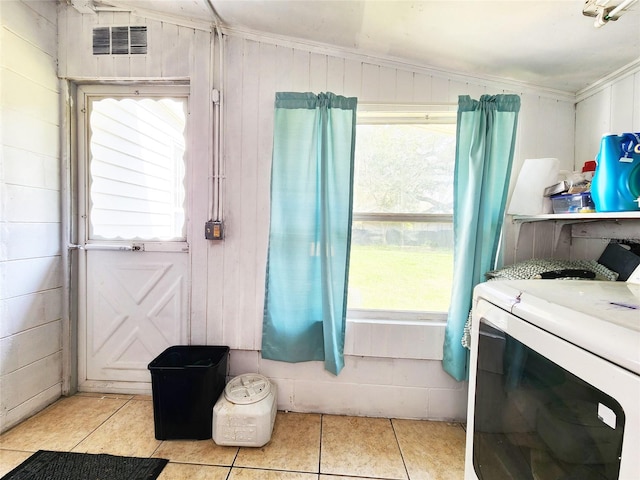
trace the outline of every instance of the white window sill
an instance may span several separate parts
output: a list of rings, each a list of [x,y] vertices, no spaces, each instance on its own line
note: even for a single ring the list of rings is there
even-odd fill
[[[384,318],[380,314],[372,315],[369,311],[366,319],[361,313],[350,312],[347,319],[344,355],[367,356],[373,357],[415,359],[441,360],[446,320],[446,314],[429,314],[427,319],[419,315],[414,318],[401,318],[397,315],[386,313]]]

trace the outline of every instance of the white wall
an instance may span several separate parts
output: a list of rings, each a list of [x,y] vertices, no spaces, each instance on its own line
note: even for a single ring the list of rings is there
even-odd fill
[[[640,132],[640,59],[623,76],[614,78],[596,85],[579,93],[576,108],[576,168],[581,167],[585,160],[594,160],[599,150],[601,136],[607,133]]]
[[[348,355],[345,369],[337,378],[327,374],[319,363],[291,365],[262,360],[259,355],[268,234],[270,170],[274,95],[276,91],[326,91],[359,98],[363,102],[457,103],[457,95],[468,94],[475,98],[483,94],[519,93],[522,100],[514,176],[525,158],[557,156],[568,166],[573,164],[574,105],[572,96],[455,75],[448,76],[417,67],[409,68],[326,48],[315,48],[263,37],[249,37],[238,32],[225,38],[225,186],[224,207],[226,227],[226,241],[209,245],[209,290],[206,338],[208,343],[222,342],[234,349],[231,359],[232,374],[255,370],[275,380],[280,390],[280,407],[291,410],[442,419],[464,418],[467,385],[455,382],[441,369],[443,324],[401,324],[386,322],[348,322],[345,350]]]
[[[211,90],[212,62],[217,65],[217,59],[212,54],[210,25],[184,21],[180,24],[136,16],[127,12],[102,12],[98,14],[81,14],[70,6],[61,6],[58,18],[59,41],[58,46],[59,65],[57,74],[69,84],[90,84],[98,82],[117,83],[130,80],[152,82],[189,82],[189,106],[186,137],[187,145],[187,183],[189,187],[186,197],[188,215],[187,222],[190,262],[190,343],[205,343],[207,293],[208,244],[204,237],[204,224],[210,217],[209,201],[212,169],[212,146],[213,140]],[[92,55],[92,36],[94,28],[100,26],[128,26],[147,26],[148,55]],[[64,171],[78,159],[62,158]],[[71,237],[70,242],[74,243],[79,240]]]
[[[189,229],[192,259],[191,342],[231,346],[230,375],[256,371],[271,377],[279,387],[279,408],[288,410],[441,419],[463,419],[466,406],[466,384],[453,381],[441,368],[443,324],[398,325],[385,322],[350,322],[347,329],[346,366],[338,378],[326,373],[319,362],[291,364],[261,360],[259,353],[264,293],[264,280],[269,222],[269,193],[273,106],[275,91],[328,91],[369,101],[393,101],[431,103],[456,103],[458,94],[468,94],[477,99],[481,94],[518,93],[522,99],[514,172],[515,178],[523,159],[556,156],[569,165],[573,163],[574,100],[572,95],[540,90],[523,85],[431,71],[425,68],[400,65],[322,46],[312,46],[231,31],[225,37],[223,101],[224,185],[223,205],[226,237],[222,243],[203,240],[204,222],[210,218],[212,127],[209,92],[212,87],[221,88],[216,71],[211,72],[211,33],[198,26],[134,17],[126,13],[83,15],[66,6],[60,13],[60,75],[73,81],[186,78],[191,82],[190,148],[191,210]],[[91,52],[91,29],[96,25],[129,25],[147,24],[150,32],[149,55],[133,58],[92,57]],[[506,254],[512,254],[515,248],[509,237]]]
[[[624,74],[613,78],[604,80],[596,85],[579,93],[576,108],[576,169],[580,168],[585,160],[595,159],[599,150],[599,146],[602,135],[609,133],[640,132],[640,59],[633,64],[629,66]],[[570,254],[572,258],[597,259],[607,244],[607,240],[597,239],[573,238],[571,243]],[[640,241],[640,224],[629,237]],[[630,232],[625,231],[625,236]]]
[[[606,133],[640,132],[640,59],[609,78],[605,78],[577,94],[575,132],[575,162],[571,169],[580,170],[586,161],[595,159],[599,151],[601,137]],[[559,232],[553,222],[546,222],[523,224],[516,260],[553,257],[558,258],[597,260],[608,243],[610,237],[640,239],[640,226],[636,227],[631,221],[625,221],[624,229],[620,229],[620,222],[611,223],[607,227],[595,230],[588,235],[580,229],[577,233],[574,227],[566,224]],[[604,238],[594,238],[600,235]]]
[[[0,431],[4,431],[25,417],[37,411],[60,396],[62,388],[62,366],[63,322],[62,318],[63,282],[60,236],[59,87],[56,71],[57,54],[56,3],[49,1],[12,1],[0,1],[0,70],[2,125],[2,160],[0,171],[1,198],[0,301]]]

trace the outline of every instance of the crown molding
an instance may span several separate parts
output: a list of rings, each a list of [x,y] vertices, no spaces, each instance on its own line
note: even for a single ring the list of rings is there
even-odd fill
[[[354,48],[340,47],[333,45],[254,30],[246,27],[240,26],[221,25],[220,29],[223,34],[258,42],[305,50],[315,53],[340,57],[391,68],[445,78],[463,83],[468,83],[474,80],[483,85],[488,84],[497,89],[511,93],[530,93],[562,101],[575,102],[575,93],[495,76],[472,74],[447,70],[427,65],[421,65],[401,58],[376,54]]]
[[[615,82],[639,72],[640,72],[640,56],[637,59],[622,67],[581,90],[576,93],[576,103],[580,102],[593,95],[611,86]]]

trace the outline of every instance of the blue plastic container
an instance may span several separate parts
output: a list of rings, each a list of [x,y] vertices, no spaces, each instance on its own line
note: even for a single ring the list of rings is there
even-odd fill
[[[597,165],[591,187],[591,195],[597,212],[640,211],[640,133],[623,133],[619,135],[606,135],[602,138],[599,152],[596,158]]]

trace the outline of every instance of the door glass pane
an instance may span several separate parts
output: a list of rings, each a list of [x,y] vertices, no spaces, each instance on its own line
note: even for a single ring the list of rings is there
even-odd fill
[[[185,240],[185,149],[186,99],[174,98],[106,98],[93,100],[91,104],[90,126],[89,211],[89,240],[151,240],[180,241]]]

